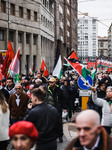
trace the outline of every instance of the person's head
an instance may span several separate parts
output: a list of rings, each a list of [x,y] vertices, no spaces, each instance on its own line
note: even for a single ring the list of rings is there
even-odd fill
[[[6,78],[4,78],[0,81],[2,82],[2,86],[5,87],[6,85]]]
[[[0,103],[2,112],[5,113],[7,112],[8,105],[7,104],[5,101],[5,96],[4,96],[2,91],[0,89]]]
[[[54,78],[50,78],[49,81],[49,85],[52,89],[54,87],[56,83],[56,79],[53,77]]]
[[[34,105],[44,102],[44,95],[43,91],[39,88],[34,88],[31,92],[31,100],[33,104]]]
[[[41,90],[45,96],[46,94],[46,87],[43,85],[39,86],[39,90],[40,88]]]
[[[31,92],[33,90],[34,86],[34,84],[31,84],[29,87],[29,91]]]
[[[18,95],[20,95],[22,93],[23,89],[21,84],[16,84],[15,87],[15,91],[17,92],[14,92]]]
[[[98,85],[100,90],[103,91],[105,91],[106,85],[105,84],[105,80],[100,80],[102,81],[99,81]]]
[[[33,146],[34,144],[37,140],[38,136],[38,132],[34,125],[33,124],[33,123],[26,121],[19,121],[15,123],[9,128],[9,136],[11,140],[15,150],[30,150]]]
[[[37,79],[41,79],[42,78],[42,74],[40,73],[37,74]]]
[[[42,84],[42,80],[40,79],[36,79],[35,81],[36,85],[40,86]]]
[[[106,90],[106,94],[107,98],[108,98],[112,99],[112,86],[108,86]]]
[[[13,78],[12,77],[8,77],[6,81],[6,84],[8,88],[14,87],[12,86],[14,85]]]
[[[98,113],[96,111],[92,110],[84,110],[86,111],[82,111],[81,114],[80,112],[76,118],[76,125],[77,131],[81,145],[84,146],[85,146],[89,149],[91,149],[94,145],[95,144],[99,134],[100,134],[102,126],[100,124],[100,117]]]
[[[70,83],[69,79],[65,79],[64,82],[65,87],[66,86],[70,85]]]

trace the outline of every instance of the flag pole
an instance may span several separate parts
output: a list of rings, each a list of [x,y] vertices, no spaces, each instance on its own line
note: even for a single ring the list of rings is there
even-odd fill
[[[77,70],[70,64],[68,60],[64,57],[65,60],[69,63],[72,68],[76,71],[83,81],[84,83],[85,81],[86,85],[89,85],[89,87],[93,87],[89,84],[89,82],[85,80]]]

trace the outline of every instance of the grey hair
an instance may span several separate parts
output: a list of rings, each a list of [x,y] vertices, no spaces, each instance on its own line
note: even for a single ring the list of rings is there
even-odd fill
[[[106,90],[107,92],[107,89],[111,89],[112,92],[112,86],[108,86]]]
[[[35,83],[38,81],[40,81],[42,84],[42,80],[41,79],[37,79],[36,78]]]

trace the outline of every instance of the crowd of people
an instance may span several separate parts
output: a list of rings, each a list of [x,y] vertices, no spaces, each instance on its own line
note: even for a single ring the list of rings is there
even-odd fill
[[[78,85],[78,81],[79,75],[74,72],[67,72],[61,77],[60,81],[56,76],[49,75],[48,78],[43,77],[41,73],[37,73],[33,76],[20,75],[19,83],[15,85],[12,77],[5,78],[1,80],[0,91],[0,126],[1,124],[0,133],[0,150],[5,150],[10,142],[11,139],[12,149],[18,150],[23,148],[20,147],[24,147],[24,144],[18,144],[18,141],[25,141],[30,143],[28,148],[25,150],[57,150],[57,139],[59,142],[63,142],[63,127],[62,112],[67,112],[66,121],[71,121],[72,116],[76,109],[76,102],[78,97],[78,107],[81,107],[81,103],[80,99],[79,94],[80,89]],[[92,94],[89,98],[87,105],[88,109],[95,110],[92,112],[90,110],[90,114],[92,113],[95,115],[92,115],[100,120],[104,130],[106,130],[107,134],[111,134],[112,120],[112,81],[111,74],[104,73],[102,74],[96,74],[95,87],[91,87]],[[81,129],[80,124],[82,124],[81,119],[80,115],[76,120],[78,134]],[[76,147],[74,146],[75,140],[73,140],[71,144],[67,148],[67,150],[71,150]],[[100,127],[99,126],[97,130],[99,135],[102,132]],[[81,140],[83,141],[82,137],[79,139],[83,146],[85,146]],[[100,124],[99,121],[96,121],[97,126]],[[86,118],[88,119],[91,117],[89,116]],[[98,115],[94,113],[98,112]],[[92,145],[94,147],[94,141]],[[34,133],[35,129],[37,131]],[[94,139],[96,140],[98,136]],[[93,122],[95,123],[95,119]],[[87,112],[84,113],[87,114]]]

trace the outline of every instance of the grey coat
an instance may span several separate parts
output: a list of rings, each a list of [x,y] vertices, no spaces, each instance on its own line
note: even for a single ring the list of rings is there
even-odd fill
[[[109,107],[109,103],[105,100],[101,98],[97,98],[97,93],[93,93],[92,91],[92,99],[95,104],[101,107],[102,107],[102,118],[101,123],[103,126],[107,126],[112,127],[112,112],[110,108],[111,107],[112,109],[112,102],[110,106]]]

